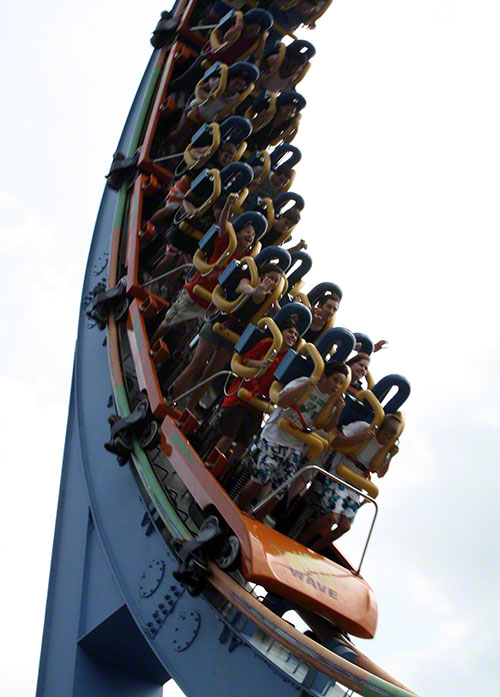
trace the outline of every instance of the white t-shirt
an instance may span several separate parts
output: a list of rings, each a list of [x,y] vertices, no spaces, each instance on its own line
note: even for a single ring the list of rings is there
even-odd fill
[[[285,418],[302,428],[302,423],[296,411],[290,407],[286,408],[277,407],[266,423],[260,435],[270,442],[289,447],[305,447],[305,444],[283,430],[279,426],[279,422],[281,418]],[[329,399],[331,395],[321,392],[316,386],[304,403],[300,407],[300,412],[308,428],[314,428],[314,420]],[[308,377],[303,377],[292,381],[287,385],[282,392],[285,392],[302,384],[305,388],[308,383]]]
[[[374,456],[379,452],[383,445],[373,438],[357,453],[351,456],[362,465],[369,466]],[[347,456],[342,453],[337,452],[332,462],[330,470],[334,472],[339,464],[343,464],[356,473],[363,475],[364,471],[357,467]],[[343,427],[342,432],[344,436],[349,437],[355,436],[360,434],[367,430],[369,426],[368,422],[361,421],[357,421]]]

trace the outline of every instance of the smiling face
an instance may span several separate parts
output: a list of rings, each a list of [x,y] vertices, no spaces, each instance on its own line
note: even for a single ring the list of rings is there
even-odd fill
[[[266,289],[272,292],[276,287],[279,282],[281,277],[280,273],[275,271],[271,271],[262,276],[261,281],[266,287]]]
[[[255,238],[255,230],[252,224],[248,223],[236,233],[237,242],[239,246],[243,245],[245,247],[251,246]]]
[[[217,162],[221,169],[222,168],[232,163],[236,156],[237,150],[236,146],[232,143],[227,142],[220,147],[217,152]]]
[[[362,359],[358,361],[351,365],[352,383],[356,382],[364,378],[368,370],[370,361],[366,358],[362,358]]]
[[[292,348],[298,340],[299,334],[297,327],[288,327],[282,331],[283,345],[287,348]]]

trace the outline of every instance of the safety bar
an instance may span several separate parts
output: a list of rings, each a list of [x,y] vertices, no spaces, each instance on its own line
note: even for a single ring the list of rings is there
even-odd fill
[[[189,267],[193,268],[193,263],[188,263],[183,265],[179,266],[160,275],[158,277],[152,278],[142,284],[143,287],[156,283],[156,282],[165,278],[173,273],[177,272],[182,269]]]
[[[229,370],[222,370],[218,372],[191,387],[183,393],[173,399],[170,399],[168,403],[171,404],[175,402],[179,401],[197,389],[204,384],[209,382],[220,375],[233,375],[234,377],[238,377],[236,374]]]
[[[273,498],[301,475],[310,470],[314,470],[333,480],[356,493],[360,495],[375,506],[375,513],[373,517],[367,538],[358,568],[355,573],[359,576],[361,568],[372,533],[376,518],[378,514],[378,506],[375,500],[371,497],[344,480],[316,465],[307,465],[299,470],[282,484],[272,491],[247,512],[248,515],[252,515],[269,502]]]

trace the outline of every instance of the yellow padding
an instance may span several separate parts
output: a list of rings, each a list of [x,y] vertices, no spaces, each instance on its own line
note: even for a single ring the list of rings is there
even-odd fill
[[[221,193],[221,182],[220,171],[216,169],[210,169],[209,172],[212,183],[212,191],[209,197],[198,207],[193,207],[193,211],[189,214],[189,218],[194,218],[199,217],[207,211],[219,197]]]
[[[365,491],[370,496],[375,499],[378,495],[379,491],[377,486],[373,482],[354,472],[350,468],[343,464],[339,464],[336,470],[336,474],[343,479],[357,488]]]
[[[309,377],[313,376],[321,378],[324,368],[324,363],[323,358],[314,344],[307,342],[300,348],[299,353],[301,355],[307,355],[312,358],[314,366],[312,371]],[[303,404],[314,389],[314,385],[310,385],[302,394],[300,398],[297,401],[297,407]]]
[[[193,292],[195,295],[209,304],[211,303],[212,296],[211,293],[201,286],[196,284],[193,288]]]
[[[254,397],[250,391],[245,388],[239,388],[237,395],[241,400],[246,402],[250,404],[256,408],[263,413],[267,413],[270,414],[274,411],[275,407],[264,399],[258,397]]]
[[[291,143],[295,137],[298,131],[299,124],[301,117],[301,113],[297,114],[289,125],[282,134],[276,137],[272,140],[270,144],[274,146],[278,145],[281,141]]]
[[[184,160],[189,169],[200,168],[209,160],[220,145],[220,126],[215,122],[210,124],[210,129],[212,136],[212,142],[205,154],[198,158],[195,157],[191,154],[194,147],[191,143],[187,146],[184,152]]]
[[[263,110],[257,114],[253,110],[252,105],[245,110],[244,116],[251,121],[253,133],[256,133],[269,124],[272,120],[276,112],[276,107],[277,93],[271,93],[270,96],[268,108]]]
[[[234,16],[235,20],[235,24],[232,28],[237,30],[234,37],[231,41],[224,42],[222,37],[220,35],[220,29],[217,28],[213,29],[210,35],[210,43],[212,54],[222,49],[226,49],[233,45],[240,37],[243,26],[243,12],[239,11],[235,11]]]
[[[368,428],[373,429],[380,426],[385,414],[383,409],[379,401],[371,391],[367,390],[362,390],[356,395],[356,399],[361,402],[365,400],[368,402],[374,411],[374,416],[371,423]],[[352,446],[338,446],[334,444],[334,449],[345,454],[354,454],[359,452],[366,444],[367,442]]]
[[[223,312],[227,314],[231,313],[237,308],[241,307],[250,296],[244,293],[240,293],[236,299],[231,301],[227,300],[224,294],[223,288],[219,285],[217,285],[212,294],[214,305]],[[253,257],[249,256],[244,258],[240,261],[242,266],[247,266],[250,274],[250,283],[253,288],[256,288],[259,282],[259,272]]]
[[[227,231],[229,239],[228,244],[225,250],[215,262],[210,263],[205,260],[203,252],[199,249],[195,252],[193,259],[193,264],[198,271],[204,275],[206,275],[218,266],[225,262],[232,255],[236,248],[237,244],[236,234],[235,234],[234,229],[231,223],[227,223]]]
[[[316,428],[320,429],[324,427],[330,419],[332,414],[333,408],[336,402],[339,398],[347,389],[351,381],[351,372],[348,366],[348,373],[341,387],[332,395],[313,421]]]
[[[230,341],[234,344],[236,344],[240,337],[240,336],[231,330],[225,327],[223,327],[221,323],[218,322],[213,325],[213,329],[215,333],[224,338]],[[212,299],[213,301],[213,294]]]
[[[195,88],[196,105],[199,106],[209,104],[219,98],[225,90],[227,85],[228,72],[229,68],[226,64],[221,63],[219,67],[220,72],[219,83],[216,89],[206,99],[201,93],[202,88],[205,86],[205,80],[202,78],[197,84]]]
[[[223,121],[226,117],[234,111],[239,104],[243,102],[253,91],[255,87],[255,83],[250,83],[250,85],[231,102],[218,113],[217,118],[219,122]]]
[[[271,345],[262,360],[272,358],[278,353],[281,348],[283,339],[282,338],[281,331],[272,319],[268,317],[264,317],[256,324],[260,328],[267,328],[271,333],[273,340]],[[236,373],[239,377],[249,379],[256,376],[262,369],[245,365],[242,358],[239,353],[235,353],[231,361],[231,370]]]
[[[285,418],[281,418],[279,421],[279,425],[281,429],[301,442],[306,443],[309,447],[307,454],[308,459],[314,459],[320,455],[328,444],[326,441],[317,434],[313,432],[303,432],[302,430],[295,428],[289,420]]]
[[[263,317],[268,312],[271,305],[275,302],[280,298],[284,291],[285,281],[284,277],[282,277],[271,294],[265,300],[260,307],[258,311],[251,319],[252,323],[254,323]]]

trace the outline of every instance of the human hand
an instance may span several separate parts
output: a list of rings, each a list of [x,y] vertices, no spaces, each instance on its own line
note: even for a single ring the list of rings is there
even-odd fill
[[[388,346],[388,341],[384,340],[378,340],[374,345],[373,351],[376,352]]]
[[[260,283],[259,283],[256,289],[256,291],[258,287],[262,293],[263,292],[266,296],[272,292],[273,288],[273,279],[267,277]]]
[[[318,385],[320,378],[319,376],[312,374],[308,379],[309,384],[314,386],[314,387]]]
[[[239,198],[238,194],[234,192],[231,192],[228,196],[227,198],[226,205],[227,206],[232,208],[236,203]]]
[[[336,401],[335,403],[335,407],[339,410],[342,410],[345,406],[345,401],[341,395]]]
[[[376,436],[375,430],[369,429],[362,435],[362,442],[367,442],[374,439]]]
[[[257,360],[255,360],[255,367],[257,367],[260,369],[266,369],[270,367],[272,363],[272,359],[268,358],[267,359]]]
[[[399,448],[397,445],[393,445],[390,449],[389,451],[389,455],[392,457],[398,454],[399,450]]]

